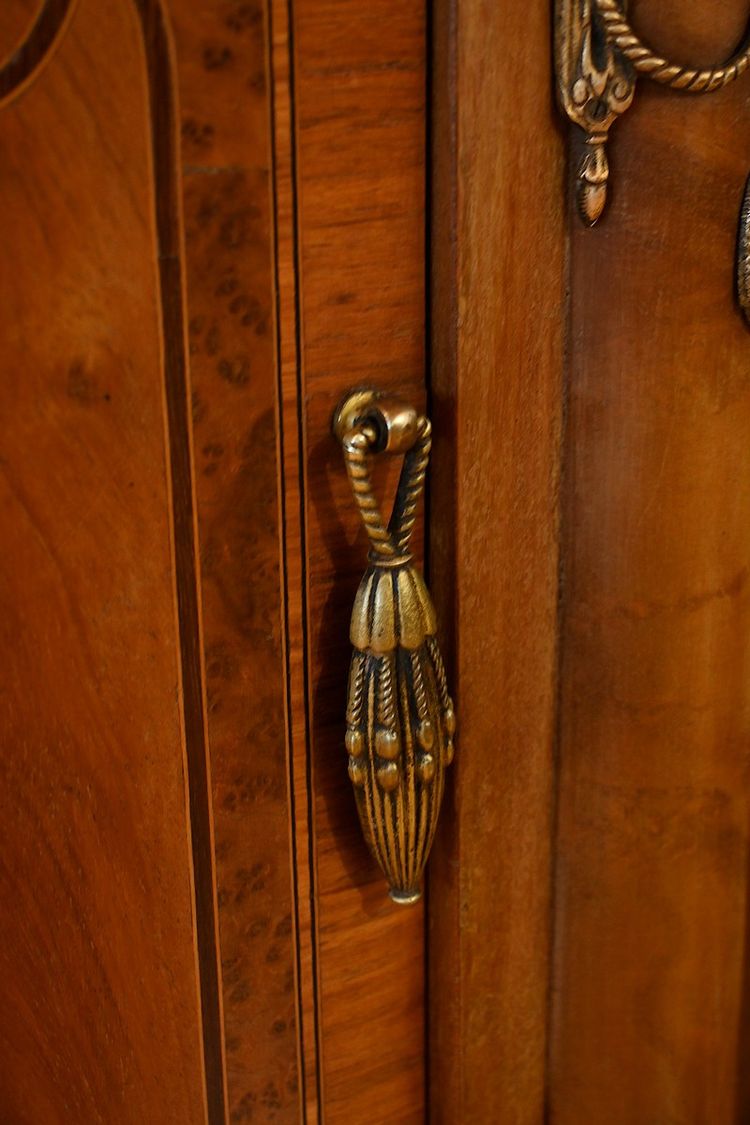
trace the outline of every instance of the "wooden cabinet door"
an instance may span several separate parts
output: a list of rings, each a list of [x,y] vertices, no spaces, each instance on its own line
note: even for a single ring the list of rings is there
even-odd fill
[[[700,99],[639,82],[633,106],[612,131],[610,202],[597,227],[583,229],[572,197],[579,143],[553,104],[553,1],[417,0],[5,0],[0,9],[0,585],[1,673],[0,1121],[9,1125],[259,1123],[507,1125],[726,1125],[747,1119],[748,690],[746,672],[750,335],[734,301],[734,246],[749,157],[749,77]],[[456,755],[423,904],[395,907],[361,835],[343,750],[351,604],[366,561],[365,540],[330,420],[342,395],[363,384],[398,394],[431,414],[435,434],[424,551],[460,722]],[[730,53],[747,17],[741,0],[632,2],[628,14],[664,50],[696,64]],[[377,481],[385,496],[395,485],[393,465]]]
[[[555,1000],[553,1009],[552,1092],[555,1120],[563,1123],[607,1117],[615,1125],[638,1121],[733,1122],[748,1118],[747,1052],[749,779],[747,770],[749,682],[745,674],[748,636],[748,439],[750,435],[750,334],[735,297],[735,244],[748,163],[748,86],[741,81],[712,96],[685,98],[640,80],[632,115],[613,138],[613,204],[597,238],[573,226],[570,247],[571,319],[575,341],[570,354],[563,539],[567,574],[561,629],[562,661],[558,796]],[[680,60],[699,65],[726,57],[741,38],[748,11],[740,4],[662,4],[658,12],[641,3],[633,10],[643,35]]]
[[[610,198],[598,224],[587,230],[575,205],[583,139],[553,104],[553,4],[438,4],[434,29],[439,72],[433,78],[439,135],[456,138],[452,151],[436,146],[433,223],[435,422],[451,434],[434,491],[431,528],[439,524],[444,496],[456,496],[447,518],[455,534],[433,533],[432,571],[453,623],[456,689],[461,726],[452,799],[433,866],[431,893],[431,1101],[433,1120],[594,1125],[704,1125],[748,1121],[748,761],[747,592],[750,414],[750,334],[735,297],[735,244],[749,161],[748,77],[704,95],[680,93],[639,76],[633,103],[610,130]],[[747,23],[746,4],[647,2],[626,5],[637,31],[662,54],[699,69],[731,56]]]
[[[162,26],[151,23],[148,59],[143,48],[147,11],[128,4],[99,5],[84,0],[73,14],[65,4],[42,5],[36,25],[32,5],[3,5],[0,126],[2,258],[0,422],[1,629],[0,721],[2,732],[0,987],[0,1117],[7,1122],[203,1122],[207,1108],[203,1049],[218,1027],[210,996],[201,993],[195,963],[212,957],[210,935],[196,915],[207,873],[191,855],[191,837],[208,830],[202,696],[192,680],[196,570],[191,532],[189,483],[181,472],[188,456],[185,368],[180,333],[180,280],[168,260],[174,225],[173,139],[168,95],[160,107],[166,121],[155,144],[153,94],[168,64]],[[157,214],[155,179],[164,209]]]
[[[350,606],[366,559],[359,524],[330,424],[335,403],[351,386],[368,381],[421,402],[425,393],[427,38],[425,6],[385,2],[377,19],[358,1],[281,3],[169,0],[9,0],[0,13],[1,402],[2,534],[3,879],[0,1116],[4,1122],[75,1122],[420,1121],[425,1114],[424,912],[394,908],[361,838],[342,743]]]

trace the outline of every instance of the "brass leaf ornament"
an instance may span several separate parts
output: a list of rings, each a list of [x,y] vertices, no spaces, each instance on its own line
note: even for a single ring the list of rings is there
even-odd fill
[[[558,100],[566,116],[583,130],[586,148],[576,167],[577,201],[580,217],[586,226],[593,226],[603,213],[607,197],[609,174],[607,143],[611,126],[633,103],[637,77],[642,76],[674,90],[694,94],[711,93],[732,83],[750,68],[750,25],[738,50],[725,62],[718,65],[696,68],[671,60],[649,46],[637,33],[627,18],[625,0],[555,0],[555,63]]]
[[[419,900],[424,869],[433,839],[443,794],[446,769],[453,759],[456,718],[436,637],[436,617],[430,595],[408,549],[424,484],[431,446],[430,420],[394,399],[370,390],[352,392],[340,405],[334,417],[334,431],[342,445],[348,476],[370,543],[369,561],[354,601],[350,627],[352,651],[347,704],[345,744],[349,771],[365,839],[388,881],[390,897],[401,905]],[[392,516],[385,526],[370,477],[373,457],[385,453],[404,455]]]

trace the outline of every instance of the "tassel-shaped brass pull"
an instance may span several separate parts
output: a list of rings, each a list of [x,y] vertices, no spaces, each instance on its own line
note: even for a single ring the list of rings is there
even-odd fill
[[[431,424],[412,408],[367,389],[347,396],[334,416],[334,430],[342,445],[350,481],[370,542],[369,564],[358,589],[351,617],[350,637],[353,648],[349,685],[345,743],[349,758],[349,771],[365,837],[388,882],[393,901],[413,904],[420,898],[423,871],[432,842],[443,793],[445,772],[453,757],[456,719],[437,642],[435,613],[427,588],[409,553],[409,542],[425,478],[431,445]],[[372,455],[383,451],[405,455],[391,519],[386,527],[373,492],[370,473]]]

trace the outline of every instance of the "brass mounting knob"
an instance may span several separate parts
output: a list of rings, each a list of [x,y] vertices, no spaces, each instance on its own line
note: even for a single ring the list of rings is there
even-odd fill
[[[396,399],[366,388],[353,392],[342,401],[334,415],[333,430],[342,446],[353,493],[370,540],[369,564],[358,589],[351,617],[350,637],[353,648],[349,682],[345,744],[349,759],[349,772],[365,837],[386,878],[393,901],[408,904],[420,899],[423,872],[435,832],[447,767],[453,759],[456,718],[437,641],[435,612],[423,578],[413,564],[408,547],[423,489],[431,445],[430,420]],[[371,457],[382,452],[405,455],[392,515],[386,527],[371,485]]]

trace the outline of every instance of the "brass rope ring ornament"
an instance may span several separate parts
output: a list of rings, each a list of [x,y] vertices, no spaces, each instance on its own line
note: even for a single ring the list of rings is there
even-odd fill
[[[736,53],[721,66],[705,69],[698,69],[676,64],[660,56],[641,40],[625,17],[620,0],[595,0],[603,22],[607,39],[630,62],[634,69],[662,85],[692,93],[708,93],[728,85],[745,72],[750,64],[750,32],[746,34],[745,39]]]
[[[632,105],[637,76],[641,74],[662,85],[688,93],[710,93],[729,85],[750,67],[750,29],[738,51],[722,66],[700,69],[679,65],[657,54],[636,34],[624,15],[622,0],[555,0],[555,63],[558,99],[566,116],[583,130],[586,145],[576,171],[578,211],[586,226],[593,226],[603,213],[608,191],[609,166],[606,148],[610,127]]]
[[[389,884],[390,897],[397,903],[408,904],[420,899],[423,872],[435,831],[444,788],[445,772],[454,755],[455,714],[437,641],[435,612],[423,578],[414,566],[409,547],[419,501],[423,491],[432,440],[430,420],[410,407],[369,389],[349,394],[334,414],[334,431],[342,446],[350,484],[370,542],[369,563],[358,589],[351,616],[350,638],[353,649],[350,669],[345,738],[349,771],[364,835]],[[371,484],[372,457],[384,452],[404,455],[392,516],[386,526]]]

